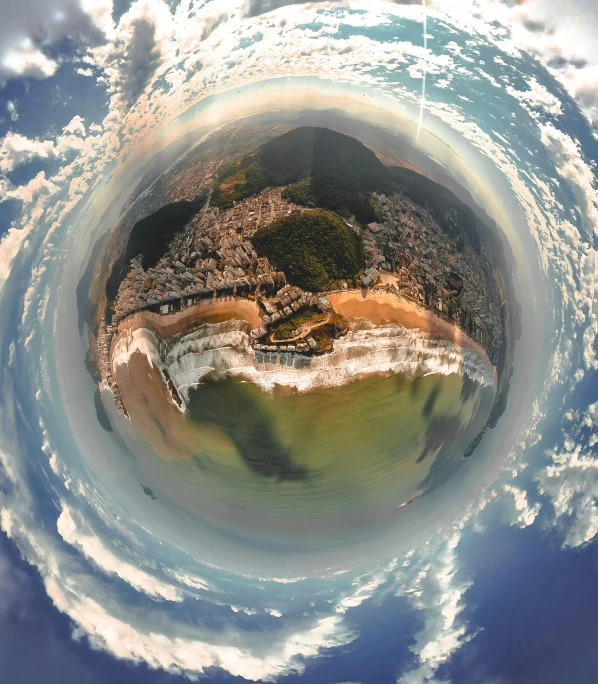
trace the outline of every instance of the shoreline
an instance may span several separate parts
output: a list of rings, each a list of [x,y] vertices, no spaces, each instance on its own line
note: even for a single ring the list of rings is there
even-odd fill
[[[189,327],[198,323],[219,323],[234,318],[244,320],[251,324],[254,328],[261,325],[259,307],[256,302],[238,297],[225,297],[227,298],[206,299],[192,306],[174,314],[162,315],[154,312],[142,311],[133,314],[118,325],[118,332],[115,338],[124,330],[140,324],[151,327],[155,332],[165,337],[184,333]]]
[[[399,324],[408,329],[419,329],[426,332],[439,334],[443,338],[461,347],[469,349],[481,355],[491,368],[495,369],[485,350],[459,327],[446,321],[427,309],[419,306],[414,302],[404,299],[401,295],[382,290],[368,290],[365,298],[362,290],[354,289],[332,293],[325,295],[338,313],[346,317],[352,322],[360,318],[365,318],[375,325],[383,325],[391,323]]]
[[[399,294],[379,289],[367,290],[365,297],[361,288],[327,293],[322,293],[332,305],[335,311],[353,323],[362,317],[375,325],[398,324],[408,329],[418,329],[428,333],[437,334],[447,341],[480,354],[491,368],[496,371],[485,350],[457,325],[446,321],[432,312],[405,298]],[[162,315],[153,312],[141,311],[133,314],[120,324],[115,339],[122,331],[141,326],[150,328],[163,337],[177,335],[185,332],[192,326],[199,323],[219,323],[234,318],[246,321],[254,328],[262,324],[258,302],[239,297],[230,296],[225,298],[207,299],[175,314]]]

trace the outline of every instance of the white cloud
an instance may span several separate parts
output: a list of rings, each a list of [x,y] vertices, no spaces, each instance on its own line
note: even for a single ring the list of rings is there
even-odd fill
[[[565,546],[574,547],[586,544],[595,539],[598,534],[598,460],[595,447],[598,442],[598,404],[592,404],[585,411],[572,413],[567,416],[569,422],[565,430],[562,445],[548,451],[549,464],[540,471],[535,478],[538,484],[539,493],[547,497],[552,505],[555,523],[563,529]]]
[[[0,171],[4,173],[8,173],[21,164],[36,158],[55,158],[54,142],[50,140],[40,140],[30,139],[18,133],[9,132],[0,143]]]
[[[0,78],[6,79],[24,77],[41,79],[51,77],[56,71],[59,64],[56,58],[49,56],[49,48],[67,37],[85,46],[96,46],[104,42],[110,34],[112,27],[111,13],[112,9],[112,0],[55,0],[51,3],[41,3],[36,0],[21,0],[12,4],[9,12],[4,12],[0,30]]]
[[[90,530],[84,531],[78,527],[68,506],[63,504],[61,513],[57,522],[57,529],[62,538],[68,543],[76,547],[103,572],[116,575],[136,589],[154,597],[172,601],[179,602],[183,600],[182,594],[169,583],[161,581],[130,563],[119,558]]]
[[[416,644],[409,648],[417,658],[417,666],[399,677],[398,684],[412,684],[437,682],[435,675],[440,666],[449,661],[453,654],[465,643],[471,640],[476,634],[468,632],[467,624],[459,617],[465,606],[463,597],[472,582],[460,576],[456,548],[460,539],[460,532],[454,529],[445,543],[428,542],[421,550],[414,553],[405,570],[397,576],[398,584],[397,595],[407,597],[414,606],[422,612],[424,623],[423,629],[415,636]]]
[[[22,201],[27,203],[31,203],[43,194],[50,195],[58,190],[57,186],[48,179],[47,179],[44,171],[40,171],[36,176],[27,183],[21,186],[12,186],[8,187],[2,192],[0,192],[0,201],[4,199],[13,199]]]
[[[586,114],[596,131],[598,131],[598,64],[588,65],[582,67],[571,64],[566,66],[563,72],[562,79],[570,93],[576,98],[582,109]]]
[[[20,199],[29,202],[26,210],[21,217],[17,226],[12,226],[0,242],[0,292],[9,275],[14,259],[24,245],[27,245],[27,240],[31,232],[40,225],[45,214],[47,204],[59,189],[52,181],[45,179],[45,173],[41,172],[25,186],[14,187],[9,184],[0,184],[0,190],[7,195],[13,195],[15,199]]]
[[[74,135],[78,135],[82,137],[86,137],[86,131],[83,118],[77,114],[63,129],[63,133]]]
[[[352,582],[351,587],[338,601],[335,609],[337,613],[345,613],[350,609],[358,606],[373,597],[376,593],[388,580],[392,572],[396,566],[396,560],[394,560],[372,573],[368,573],[355,578]]]
[[[541,508],[541,503],[530,504],[526,492],[512,485],[503,485],[503,491],[511,497],[514,509],[514,515],[511,516],[511,524],[522,528],[527,527],[533,524]]]
[[[588,119],[598,132],[598,52],[595,39],[595,27],[598,21],[598,10],[595,4],[573,0],[528,0],[515,2],[490,0],[427,0],[428,12],[447,17],[448,21],[475,35],[495,40],[504,51],[516,55],[525,50],[540,60],[578,102]]]
[[[8,48],[3,54],[0,64],[0,73],[7,77],[23,76],[42,79],[53,75],[57,69],[58,65],[56,61],[46,56],[41,50],[34,46],[30,39],[22,39],[21,44],[17,47]]]
[[[333,3],[328,0],[247,0],[245,11],[246,16],[250,17],[254,17],[291,5],[315,5],[325,2],[329,5],[343,3]]]
[[[534,118],[539,118],[538,110],[541,112],[548,113],[554,116],[559,116],[563,114],[560,100],[544,86],[538,83],[537,79],[532,79],[528,82],[529,90],[525,91],[519,91],[508,85],[507,92],[520,101],[528,110]]]
[[[303,672],[302,659],[315,656],[321,649],[323,644],[330,648],[343,645],[347,638],[343,632],[338,633],[338,621],[334,618],[325,618],[317,621],[313,627],[289,635],[288,640],[271,643],[269,649],[261,656],[253,654],[248,646],[239,644],[238,634],[222,635],[223,644],[213,645],[189,636],[174,638],[147,631],[152,626],[131,625],[110,615],[101,604],[92,598],[75,598],[64,590],[55,577],[46,578],[46,590],[59,609],[68,613],[84,632],[90,635],[90,642],[93,647],[108,651],[116,657],[135,662],[144,662],[152,668],[160,668],[172,673],[183,673],[194,679],[209,667],[220,667],[232,675],[255,681],[272,681],[286,674]]]
[[[128,111],[151,83],[159,67],[167,57],[174,34],[173,18],[167,5],[163,0],[138,0],[121,18],[112,42],[103,48],[98,48],[95,52],[97,63],[103,69],[111,91],[114,95],[112,107],[123,112]]]
[[[551,124],[541,124],[542,140],[554,157],[559,174],[568,181],[580,204],[584,220],[591,231],[598,236],[598,190],[596,186],[596,178],[594,170],[584,158],[579,143],[562,131],[558,130]]]
[[[18,121],[19,115],[17,110],[17,106],[15,102],[11,100],[7,100],[6,107],[10,117],[10,121],[14,122]]]

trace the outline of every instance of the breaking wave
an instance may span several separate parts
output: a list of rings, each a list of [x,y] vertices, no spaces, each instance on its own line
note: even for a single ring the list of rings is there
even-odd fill
[[[304,392],[319,388],[340,386],[358,378],[375,374],[401,373],[411,377],[430,374],[449,375],[454,374],[465,375],[484,386],[496,387],[495,371],[482,356],[474,351],[465,349],[434,334],[394,324],[375,326],[362,321],[353,325],[345,337],[335,341],[334,351],[323,356],[309,357],[298,354],[256,352],[251,348],[246,321],[230,320],[223,323],[201,325],[191,333],[164,341],[154,330],[143,327],[122,331],[116,340],[112,357],[113,368],[126,363],[134,352],[144,353],[150,363],[171,379],[181,399],[188,403],[189,391],[208,379],[214,380],[237,377],[253,383],[270,393],[278,384]]]

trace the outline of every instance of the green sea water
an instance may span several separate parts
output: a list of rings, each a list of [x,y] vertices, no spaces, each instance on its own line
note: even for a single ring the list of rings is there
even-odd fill
[[[153,490],[166,496],[199,524],[261,543],[284,543],[290,539],[309,539],[311,543],[348,539],[394,523],[404,505],[438,487],[467,464],[462,455],[484,427],[494,400],[494,391],[457,374],[420,377],[411,380],[403,375],[371,376],[340,387],[318,389],[303,393],[281,388],[269,394],[253,384],[230,378],[202,384],[190,393],[189,418],[197,427],[189,459],[167,463],[156,457],[151,464]]]

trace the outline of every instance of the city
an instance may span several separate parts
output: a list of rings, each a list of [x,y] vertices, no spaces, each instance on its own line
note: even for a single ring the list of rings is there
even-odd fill
[[[257,353],[297,354],[309,355],[330,351],[334,337],[347,331],[346,321],[340,319],[325,297],[287,285],[285,275],[256,253],[250,240],[258,229],[282,217],[311,210],[283,200],[284,187],[266,190],[224,211],[210,205],[209,199],[204,207],[172,241],[166,254],[152,267],[144,268],[141,254],[131,260],[129,271],[119,287],[111,321],[101,321],[96,347],[96,356],[101,377],[112,392],[118,411],[127,415],[111,366],[110,357],[112,340],[120,324],[133,314],[144,311],[165,315],[175,314],[209,298],[245,297],[257,302],[261,312],[261,325],[251,331],[250,342]],[[397,191],[391,197],[374,193],[371,197],[380,220],[363,227],[352,217],[344,221],[362,240],[365,262],[360,284],[363,289],[383,289],[414,303],[462,329],[485,350],[496,367],[505,348],[501,308],[504,298],[499,278],[483,248],[478,254],[467,241],[446,235],[427,210]],[[285,339],[278,339],[274,330],[285,321],[298,323]],[[347,290],[347,283],[341,282],[338,289]]]

